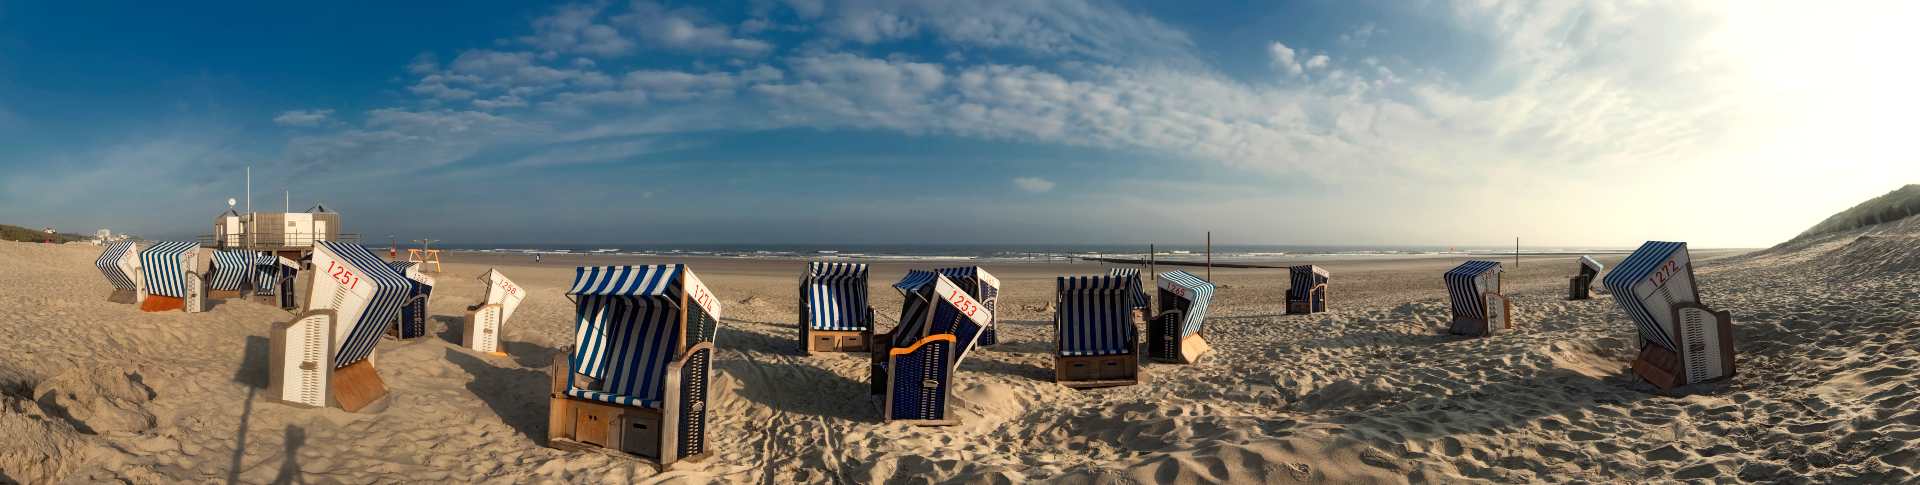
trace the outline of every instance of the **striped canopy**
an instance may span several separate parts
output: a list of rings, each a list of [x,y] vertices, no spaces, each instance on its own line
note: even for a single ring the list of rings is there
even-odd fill
[[[132,241],[121,241],[108,244],[100,257],[96,259],[96,266],[115,288],[125,290],[136,290],[136,285],[134,279],[135,275],[128,272],[131,268],[135,268],[130,258],[137,252]]]
[[[1596,260],[1588,256],[1582,255],[1579,259],[1580,264],[1583,269],[1583,273],[1598,274],[1604,270],[1604,266]]]
[[[993,318],[992,312],[983,304],[965,292],[964,288],[942,274],[921,270],[911,270],[902,280],[893,286],[903,294],[903,305],[899,324],[891,333],[894,347],[906,347],[926,336],[938,334],[953,334],[956,338],[956,364],[974,345]],[[963,307],[976,309],[970,312],[962,311]]]
[[[1699,301],[1698,292],[1693,280],[1686,242],[1648,241],[1622,261],[1603,278],[1604,285],[1614,296],[1615,302],[1635,323],[1644,339],[1671,350],[1678,351],[1670,309],[1677,303]]]
[[[1193,335],[1200,330],[1215,289],[1214,285],[1190,273],[1183,271],[1172,271],[1159,274],[1158,287],[1177,297],[1189,301],[1189,306],[1184,315],[1184,321],[1181,326],[1181,336]],[[1163,309],[1167,304],[1163,302]]]
[[[406,275],[408,269],[410,269],[418,265],[418,262],[410,261],[390,261],[385,263],[396,272]]]
[[[363,245],[321,240],[315,242],[315,270],[321,272],[313,277],[313,295],[307,300],[309,305],[317,307],[319,302],[334,302],[344,306],[332,307],[342,322],[353,321],[352,327],[343,327],[344,335],[336,330],[336,338],[340,346],[335,362],[335,368],[341,368],[366,359],[372,354],[383,333],[388,329],[411,293],[412,282],[394,271]],[[331,270],[322,260],[344,267]],[[343,295],[355,295],[349,299]]]
[[[860,331],[870,328],[868,305],[868,292],[867,285],[869,270],[866,264],[836,262],[811,262],[802,277],[800,298],[806,303],[809,328],[819,330],[842,331]]]
[[[280,280],[283,276],[290,276],[297,271],[298,265],[291,260],[277,256],[270,252],[262,252],[255,255],[254,261],[255,281],[255,293],[263,295],[273,295],[277,293]]]
[[[1056,296],[1059,307],[1056,316],[1057,351],[1064,356],[1117,355],[1134,353],[1137,339],[1132,319],[1133,293],[1138,291],[1137,269],[1132,276],[1065,276],[1057,278]]]
[[[711,335],[693,335],[713,329],[689,329],[684,336],[681,327],[683,316],[690,324],[700,320],[679,305],[682,296],[717,321],[720,314],[720,303],[684,264],[644,266],[581,267],[576,269],[576,278],[568,294],[576,297],[576,348],[569,362],[574,372],[599,379],[598,387],[590,389],[568,386],[567,395],[623,405],[659,408],[663,397],[667,367],[690,342],[711,341]]]
[[[1305,300],[1315,286],[1328,283],[1330,279],[1330,273],[1323,268],[1313,265],[1297,265],[1289,268],[1290,276],[1290,287],[1288,296],[1289,300]]]
[[[1503,269],[1498,261],[1470,260],[1444,273],[1443,279],[1449,292],[1453,314],[1476,319],[1486,319],[1484,292],[1497,290],[1498,286],[1498,278]]]
[[[1143,289],[1140,274],[1140,270],[1136,268],[1112,268],[1109,272],[1109,276],[1128,278],[1130,279],[1130,302],[1132,307],[1137,308],[1145,308],[1149,306],[1150,299]]]
[[[217,250],[213,252],[212,263],[213,271],[208,286],[210,290],[229,291],[239,291],[244,289],[248,275],[254,270],[247,252],[241,251],[223,251]]]
[[[141,271],[146,281],[148,294],[180,298],[185,298],[188,293],[188,285],[187,272],[193,269],[183,266],[182,257],[200,249],[197,242],[170,241],[157,243],[139,252]]]

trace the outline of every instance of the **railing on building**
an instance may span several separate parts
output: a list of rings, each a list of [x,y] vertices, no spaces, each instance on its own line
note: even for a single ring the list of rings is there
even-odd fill
[[[200,235],[197,239],[202,246],[228,250],[246,249],[250,245],[253,249],[266,251],[304,249],[312,247],[314,240],[327,240],[345,242],[357,242],[361,239],[359,234],[343,233],[328,237],[322,234],[307,233],[254,234],[250,243],[246,234],[230,235]]]

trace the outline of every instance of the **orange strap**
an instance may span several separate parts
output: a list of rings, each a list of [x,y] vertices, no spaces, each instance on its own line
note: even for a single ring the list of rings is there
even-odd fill
[[[922,347],[936,341],[943,341],[951,343],[957,342],[957,338],[953,335],[949,334],[939,334],[926,337],[905,348],[890,349],[889,356],[897,356],[910,354]]]

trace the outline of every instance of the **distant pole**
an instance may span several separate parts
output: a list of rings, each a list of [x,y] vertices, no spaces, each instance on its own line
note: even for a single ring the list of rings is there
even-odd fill
[[[1515,242],[1515,247],[1514,256],[1516,269],[1520,267],[1519,239],[1516,235]]]
[[[1209,230],[1206,234],[1206,244],[1205,248],[1206,258],[1206,266],[1207,280],[1211,283],[1211,234]]]
[[[245,226],[245,237],[243,240],[247,250],[251,255],[254,250],[254,235],[256,231],[255,224],[255,214],[251,207],[251,165],[246,168],[246,179],[245,188],[247,202],[246,206],[248,214],[247,224]]]
[[[1149,244],[1148,270],[1150,277],[1155,279],[1153,281],[1156,288],[1157,288],[1157,270],[1155,264],[1156,251],[1153,244]]]

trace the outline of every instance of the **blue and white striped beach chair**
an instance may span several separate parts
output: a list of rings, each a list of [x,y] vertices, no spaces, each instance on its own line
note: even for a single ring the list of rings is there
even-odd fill
[[[1206,314],[1215,291],[1213,284],[1184,271],[1172,271],[1159,274],[1157,281],[1159,305],[1153,319],[1149,321],[1148,349],[1150,356],[1159,361],[1192,364],[1212,350],[1201,334]]]
[[[212,266],[211,277],[208,282],[208,297],[217,299],[238,298],[247,288],[254,269],[249,253],[242,251],[213,250],[212,255]]]
[[[510,319],[517,307],[527,297],[527,292],[495,269],[491,269],[478,278],[487,289],[480,304],[469,306],[463,331],[463,345],[477,352],[505,355],[501,341],[504,323]]]
[[[1686,243],[1649,241],[1632,253],[1605,276],[1603,282],[1617,304],[1635,323],[1642,339],[1641,352],[1631,365],[1635,373],[1656,386],[1667,388],[1728,378],[1734,375],[1734,351],[1730,312],[1713,310],[1702,304]]]
[[[1291,314],[1308,314],[1326,311],[1327,289],[1331,274],[1325,269],[1315,265],[1297,265],[1289,268],[1290,278],[1290,286],[1286,295],[1286,313]]]
[[[685,264],[642,266],[580,267],[568,294],[576,303],[575,347],[557,358],[552,370],[549,446],[571,450],[612,450],[641,458],[663,469],[679,461],[698,460],[709,456],[706,437],[708,393],[717,324],[722,312],[720,302]]]
[[[137,244],[132,241],[121,241],[107,244],[101,255],[96,260],[96,265],[114,289],[107,301],[118,303],[137,304],[144,300],[146,293],[140,269]]]
[[[394,326],[388,331],[388,335],[401,340],[408,340],[425,337],[427,333],[428,305],[435,283],[435,279],[421,270],[420,263],[407,261],[391,261],[387,263],[395,272],[407,277],[411,284],[408,298],[396,320]]]
[[[1602,264],[1589,256],[1579,256],[1579,273],[1570,279],[1568,300],[1586,300],[1591,298],[1590,288],[1594,280],[1604,268]]]
[[[149,312],[180,310],[190,313],[205,311],[206,276],[211,263],[202,254],[200,246],[194,242],[167,241],[154,243],[140,250],[139,255],[141,273],[147,295],[141,299],[141,310]]]
[[[312,250],[313,271],[307,275],[307,296],[303,310],[290,322],[276,323],[271,331],[270,388],[274,400],[300,405],[318,407],[337,406],[354,413],[385,396],[388,392],[374,365],[375,348],[411,293],[411,281],[391,269],[385,262],[359,244],[315,240]]]
[[[294,261],[270,252],[259,252],[254,257],[254,295],[276,301],[281,309],[296,309],[295,280],[299,271],[299,265]]]
[[[803,352],[867,352],[872,334],[873,311],[868,298],[868,268],[866,264],[835,262],[811,262],[800,278],[798,312],[800,341]]]
[[[978,340],[977,346],[990,346],[997,345],[997,296],[1000,289],[1000,282],[996,277],[977,266],[939,268],[934,270],[948,278],[977,301],[984,305],[985,309],[995,316],[991,320]]]
[[[1498,329],[1512,327],[1510,302],[1501,290],[1502,263],[1494,261],[1470,260],[1450,270],[1442,276],[1450,297],[1452,316],[1450,333],[1471,336],[1490,336]]]
[[[903,295],[900,323],[888,333],[875,335],[870,382],[870,393],[880,397],[883,420],[920,425],[951,425],[959,422],[946,408],[953,388],[953,376],[968,351],[984,332],[992,320],[992,312],[942,273],[914,269],[893,286]]]
[[[1129,283],[1130,288],[1128,292],[1136,323],[1144,323],[1146,313],[1150,310],[1151,302],[1150,296],[1144,290],[1143,278],[1139,269],[1135,268],[1110,268],[1109,276],[1125,278],[1130,279]]]
[[[1056,382],[1074,388],[1106,387],[1137,384],[1139,380],[1138,333],[1133,317],[1139,282],[1137,270],[1125,276],[1065,276],[1057,278],[1054,322],[1056,341]]]

